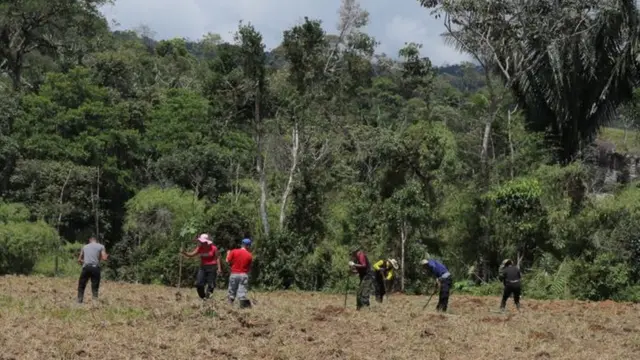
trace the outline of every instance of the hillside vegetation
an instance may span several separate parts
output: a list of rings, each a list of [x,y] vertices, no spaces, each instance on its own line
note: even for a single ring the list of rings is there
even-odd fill
[[[363,312],[343,307],[344,296],[282,291],[253,294],[257,304],[251,309],[241,311],[224,305],[221,290],[214,294],[215,301],[203,305],[192,290],[108,282],[104,283],[102,303],[75,307],[70,300],[74,297],[75,281],[62,279],[8,276],[0,278],[0,288],[5,289],[0,296],[0,359],[152,359],[309,359],[401,359],[434,358],[451,360],[476,359],[593,359],[606,360],[635,359],[640,351],[640,306],[610,302],[594,303],[571,301],[544,302],[524,300],[522,313],[515,313],[510,302],[506,315],[494,314],[499,298],[452,295],[451,304],[452,315],[434,314],[432,302],[427,310],[422,310],[426,297],[394,295],[384,304]],[[351,294],[348,299],[350,306],[354,299]]]
[[[225,42],[214,32],[196,40],[154,39],[149,31],[111,31],[99,10],[104,0],[32,0],[0,3],[0,274],[77,275],[76,253],[94,233],[112,254],[102,273],[108,280],[173,286],[192,282],[197,261],[186,261],[180,273],[179,249],[190,248],[195,234],[208,231],[223,255],[247,235],[254,239],[251,286],[272,290],[339,291],[345,288],[349,247],[360,245],[372,261],[393,256],[401,265],[393,289],[409,294],[425,292],[431,282],[419,269],[419,261],[428,255],[441,259],[451,271],[457,291],[473,294],[497,294],[502,286],[495,281],[499,264],[506,258],[521,260],[528,298],[636,301],[640,300],[640,191],[636,183],[614,185],[603,201],[593,195],[602,191],[593,179],[594,164],[586,152],[604,127],[633,128],[638,115],[637,66],[640,32],[634,1],[422,1],[426,18],[432,5],[460,28],[447,30],[449,43],[475,57],[478,63],[435,68],[420,44],[409,43],[396,54],[379,55],[377,41],[365,31],[370,16],[355,0],[342,0],[339,24],[325,24],[308,17],[283,32],[280,46],[266,52],[261,33],[249,23],[240,23],[233,41]],[[604,130],[603,137],[620,143],[619,130]]]

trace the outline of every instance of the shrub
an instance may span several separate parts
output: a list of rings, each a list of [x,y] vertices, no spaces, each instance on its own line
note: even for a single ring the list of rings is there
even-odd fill
[[[570,286],[572,294],[579,299],[584,300],[591,300],[598,301],[607,299],[611,299],[625,290],[629,284],[629,269],[626,263],[617,255],[610,253],[602,253],[597,255],[593,261],[588,261],[584,259],[580,259],[574,263],[574,270],[570,279]]]
[[[80,243],[65,243],[60,249],[52,251],[43,256],[38,258],[33,270],[34,274],[39,274],[47,276],[71,276],[75,277],[79,276],[82,268],[77,261],[78,254],[84,244]],[[56,274],[55,270],[56,254],[58,258],[58,273]]]
[[[145,283],[160,283],[173,286],[178,281],[179,267],[179,251],[182,245],[186,251],[193,245],[190,241],[196,233],[203,229],[206,202],[195,198],[193,193],[176,188],[169,188],[165,189],[153,186],[142,190],[126,203],[127,212],[124,225],[125,235],[123,239],[114,246],[110,267],[118,270],[117,277],[121,279],[134,280]],[[183,280],[190,278],[195,271],[197,263],[184,259]]]
[[[638,303],[640,302],[640,285],[633,285],[621,290],[613,296],[613,300],[618,301],[622,301]]]
[[[0,223],[15,222],[27,222],[30,216],[30,213],[26,205],[19,203],[4,203],[0,202]]]
[[[33,223],[25,222],[8,222],[0,225],[0,275],[12,273],[17,274],[30,274],[39,258],[45,256],[55,249],[59,241],[59,237],[55,229],[41,221]]]

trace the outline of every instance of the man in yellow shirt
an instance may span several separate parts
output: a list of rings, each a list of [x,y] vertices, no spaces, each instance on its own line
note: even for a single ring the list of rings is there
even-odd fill
[[[394,274],[393,271],[399,269],[398,262],[394,259],[382,259],[377,262],[373,265],[373,269],[375,273],[375,293],[376,301],[381,303],[386,292],[385,281],[389,281],[393,279]]]

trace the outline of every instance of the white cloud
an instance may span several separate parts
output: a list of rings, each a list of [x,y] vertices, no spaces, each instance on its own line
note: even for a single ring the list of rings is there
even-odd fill
[[[145,24],[154,31],[158,39],[177,37],[186,37],[194,40],[209,32],[220,34],[227,41],[231,40],[240,20],[251,22],[262,34],[268,49],[278,46],[282,38],[282,32],[301,21],[304,16],[322,20],[326,32],[335,32],[338,11],[340,0],[172,0],[116,0],[115,5],[106,6],[102,11],[109,20],[116,20],[121,26],[117,29],[133,29]],[[429,10],[421,8],[417,0],[360,0],[361,6],[370,13],[370,23],[366,31],[382,43],[378,50],[394,57],[405,42],[416,42],[424,44],[422,54],[431,57],[433,64],[456,63],[467,58],[444,44],[438,35],[445,29],[440,22],[430,17]]]
[[[453,48],[445,44],[441,37],[442,30],[438,31],[438,26],[428,26],[427,22],[421,22],[402,16],[395,16],[385,25],[385,37],[388,41],[387,45],[382,48],[387,49],[396,49],[396,53],[388,55],[396,55],[398,46],[402,47],[406,43],[412,42],[422,44],[421,53],[429,57],[434,64],[439,65],[449,63],[456,63],[467,57]]]

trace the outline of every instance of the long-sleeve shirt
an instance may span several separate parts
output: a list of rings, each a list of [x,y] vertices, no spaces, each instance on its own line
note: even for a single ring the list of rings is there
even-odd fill
[[[386,280],[391,280],[393,277],[393,267],[384,260],[380,260],[373,265],[373,270],[378,271],[382,270]]]
[[[508,284],[516,284],[520,282],[521,278],[521,274],[519,268],[516,266],[511,265],[501,269],[500,273],[499,278],[505,285]]]
[[[367,257],[363,251],[358,251],[356,254],[355,259],[356,263],[360,265],[366,265],[363,267],[358,267],[357,270],[361,278],[368,274],[372,274],[371,269],[371,265]]]
[[[426,267],[427,269],[435,278],[448,277],[450,276],[448,269],[441,263],[435,260],[432,259],[427,261]]]

